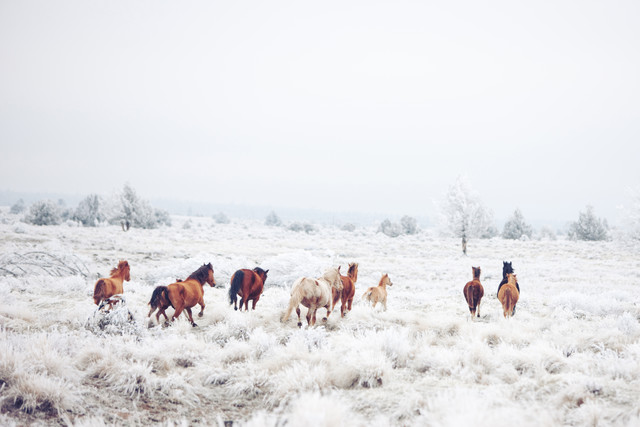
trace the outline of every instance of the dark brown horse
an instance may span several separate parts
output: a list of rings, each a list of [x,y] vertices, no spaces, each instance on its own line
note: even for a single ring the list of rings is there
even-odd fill
[[[235,272],[232,276],[230,281],[229,296],[230,304],[234,304],[234,309],[237,310],[237,296],[241,296],[240,305],[240,311],[244,303],[245,311],[248,311],[249,300],[253,300],[252,309],[254,310],[263,290],[267,277],[268,270],[264,270],[258,267],[252,270],[246,269],[242,269]]]
[[[186,310],[189,320],[194,327],[197,326],[192,317],[191,308],[197,304],[201,305],[201,310],[198,316],[202,317],[205,306],[203,298],[204,292],[204,284],[206,283],[213,287],[216,285],[213,273],[214,273],[211,263],[202,266],[190,275],[186,280],[177,282],[166,286],[158,286],[154,291],[151,299],[149,303],[151,307],[148,317],[157,309],[159,310],[155,317],[159,320],[160,313],[167,319],[165,311],[169,306],[174,307],[175,311],[172,317],[172,321],[179,317],[183,310]]]
[[[94,294],[93,298],[96,305],[100,304],[102,300],[108,299],[114,295],[123,293],[123,281],[130,281],[130,266],[126,260],[120,260],[118,266],[112,269],[110,273],[110,278],[100,278],[96,283],[94,289]]]
[[[357,282],[358,270],[358,263],[349,263],[349,266],[347,276],[340,275],[343,285],[343,289],[339,290],[332,288],[333,297],[332,306],[332,311],[338,300],[341,300],[341,317],[344,317],[351,309],[353,300],[355,293],[355,283]]]
[[[471,318],[473,321],[477,310],[477,317],[480,317],[480,303],[482,298],[484,294],[484,289],[480,282],[480,277],[481,271],[480,267],[472,267],[473,276],[473,280],[469,282],[464,286],[463,293],[467,302],[471,314]]]

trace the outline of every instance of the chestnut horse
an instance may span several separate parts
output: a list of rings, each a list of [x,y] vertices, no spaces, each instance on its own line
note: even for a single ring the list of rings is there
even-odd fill
[[[95,285],[93,298],[96,305],[99,305],[102,300],[110,298],[114,295],[123,293],[123,281],[130,281],[130,266],[126,260],[120,260],[118,266],[112,269],[110,273],[110,278],[99,278]]]
[[[342,291],[332,288],[333,297],[332,306],[333,311],[338,300],[342,300],[341,309],[341,317],[344,317],[347,312],[351,311],[352,303],[355,293],[355,283],[357,282],[358,270],[358,263],[349,263],[349,266],[347,276],[341,276],[343,287]]]
[[[464,286],[463,293],[467,302],[471,315],[471,319],[475,321],[476,309],[477,311],[477,317],[480,318],[480,303],[482,298],[484,294],[484,290],[482,285],[480,282],[480,277],[481,271],[480,267],[472,267],[473,280],[469,282]]]
[[[514,272],[512,265],[512,262],[509,262],[503,261],[503,278],[499,285],[497,293],[498,296],[500,291],[500,290],[503,285],[507,283],[507,275],[511,273],[512,275]],[[516,280],[516,287],[519,295],[520,291],[520,290],[518,282]],[[516,308],[514,304],[512,316],[513,314],[514,316]]]
[[[517,281],[517,278],[515,274],[507,273],[507,283],[502,285],[498,293],[498,298],[501,303],[503,307],[503,314],[505,318],[509,318],[513,316],[515,306],[519,298],[519,292],[516,285]]]
[[[234,303],[234,309],[237,310],[237,296],[241,296],[240,305],[240,311],[244,303],[245,307],[245,311],[248,311],[249,300],[253,300],[252,309],[254,310],[263,290],[264,284],[266,282],[268,270],[264,270],[258,267],[252,270],[246,269],[242,269],[235,272],[232,276],[230,281],[229,296],[230,304]]]
[[[392,286],[393,284],[389,278],[388,274],[384,274],[381,278],[379,283],[377,287],[371,287],[363,294],[362,299],[364,300],[368,300],[370,304],[373,304],[373,309],[379,301],[381,302],[385,311],[387,310],[387,293],[386,286]]]
[[[308,308],[306,318],[309,326],[314,326],[316,322],[316,310],[323,307],[327,309],[327,316],[322,319],[326,322],[331,312],[332,294],[332,288],[341,290],[343,285],[340,277],[340,267],[328,269],[319,279],[314,279],[303,277],[296,280],[293,284],[289,306],[285,315],[282,319],[282,322],[286,322],[295,307],[298,318],[298,326],[301,327],[300,310],[299,305],[301,304]]]
[[[216,284],[214,277],[214,271],[210,262],[209,264],[203,265],[189,276],[186,280],[177,282],[166,286],[159,286],[155,289],[149,302],[151,308],[148,317],[157,309],[159,310],[155,317],[159,321],[160,313],[168,320],[165,311],[169,306],[174,307],[175,311],[172,317],[172,321],[179,317],[183,310],[186,310],[190,322],[194,327],[198,325],[193,320],[191,308],[198,304],[202,307],[198,316],[202,318],[205,305],[203,298],[204,292],[204,284],[207,283],[213,288]]]

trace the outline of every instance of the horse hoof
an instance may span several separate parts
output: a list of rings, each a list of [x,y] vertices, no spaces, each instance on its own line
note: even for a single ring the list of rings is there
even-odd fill
[[[302,323],[300,322],[297,323],[298,327],[302,328],[300,327],[302,327]]]
[[[198,326],[194,321],[192,324],[192,327],[197,327]]]
[[[203,313],[199,313],[198,315],[199,317],[203,317]]]
[[[321,320],[324,322],[327,322],[328,318],[327,320],[327,317],[325,317]]]

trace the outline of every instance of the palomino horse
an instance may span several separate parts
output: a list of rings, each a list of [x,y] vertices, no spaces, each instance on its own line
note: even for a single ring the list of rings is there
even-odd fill
[[[230,304],[234,303],[234,309],[237,310],[237,295],[241,296],[240,305],[240,311],[244,303],[245,307],[245,311],[248,311],[249,300],[253,300],[252,309],[254,310],[263,290],[264,284],[266,282],[268,270],[264,270],[258,267],[252,270],[246,269],[242,269],[235,272],[232,276],[230,281],[229,296]]]
[[[482,285],[480,282],[480,277],[481,271],[480,267],[472,267],[473,280],[469,282],[464,286],[463,293],[467,302],[471,315],[471,319],[475,321],[476,309],[477,311],[477,317],[480,317],[480,303],[482,298],[484,294],[484,290]]]
[[[519,292],[516,285],[517,279],[515,274],[507,273],[507,278],[508,282],[501,286],[501,288],[498,293],[498,297],[503,307],[503,314],[505,318],[509,318],[513,316],[514,312],[514,309],[519,297]]]
[[[149,303],[151,307],[148,317],[157,309],[156,319],[159,321],[160,314],[164,315],[167,320],[165,310],[170,306],[174,307],[175,311],[172,317],[172,321],[179,317],[183,310],[186,310],[189,320],[194,328],[197,324],[193,320],[191,308],[198,304],[202,307],[198,316],[202,318],[205,305],[203,298],[204,292],[204,284],[207,283],[213,288],[216,284],[214,277],[214,271],[210,262],[209,264],[203,265],[189,276],[186,280],[177,282],[166,286],[158,286],[154,291],[151,299]]]
[[[123,293],[123,281],[130,281],[130,266],[126,260],[120,260],[118,266],[112,269],[110,273],[110,278],[100,278],[96,283],[94,289],[94,294],[93,298],[96,305],[100,305],[101,301],[109,298],[114,295]]]
[[[377,287],[371,287],[363,294],[362,299],[364,300],[368,300],[370,304],[373,304],[373,309],[379,301],[381,302],[385,311],[386,311],[387,307],[386,303],[387,301],[387,293],[386,286],[392,286],[393,284],[389,278],[388,274],[384,274],[381,279]]]
[[[508,274],[514,274],[514,271],[512,266],[512,262],[509,262],[503,261],[503,278],[499,285],[497,293],[497,295],[499,295],[500,290],[503,285],[507,283],[508,280],[507,277]],[[519,295],[520,291],[519,284],[518,284],[516,280],[516,287]],[[516,314],[515,313],[515,304],[514,306],[512,315]]]
[[[344,288],[340,291],[335,288],[332,288],[333,299],[332,304],[332,310],[334,309],[338,300],[342,300],[341,307],[341,317],[344,317],[347,312],[351,311],[352,303],[355,293],[355,283],[357,282],[358,270],[358,263],[349,263],[349,266],[347,276],[341,276],[343,287]]]
[[[340,291],[343,285],[340,277],[340,267],[328,269],[319,279],[314,279],[303,277],[295,281],[292,287],[290,303],[287,312],[281,321],[286,322],[295,307],[298,318],[298,326],[301,327],[300,310],[299,305],[301,304],[308,308],[306,318],[309,326],[314,326],[316,322],[316,310],[323,307],[327,309],[327,316],[322,320],[326,322],[331,311],[332,295],[332,287]]]

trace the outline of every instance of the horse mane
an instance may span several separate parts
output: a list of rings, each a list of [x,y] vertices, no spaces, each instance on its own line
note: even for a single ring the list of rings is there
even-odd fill
[[[388,278],[388,274],[384,274],[381,278],[379,283],[378,286],[382,286],[383,282],[386,279],[384,278]]]
[[[213,269],[211,263],[207,264],[204,264],[194,272],[186,279],[188,280],[193,279],[198,281],[201,284],[205,283],[207,278],[208,278],[208,271]]]
[[[118,273],[119,271],[124,270],[125,267],[128,266],[128,262],[124,260],[120,260],[122,261],[119,261],[118,265],[110,271],[110,275],[112,276]]]
[[[355,271],[357,269],[358,265],[357,263],[350,263],[349,266],[347,275],[350,277]]]

